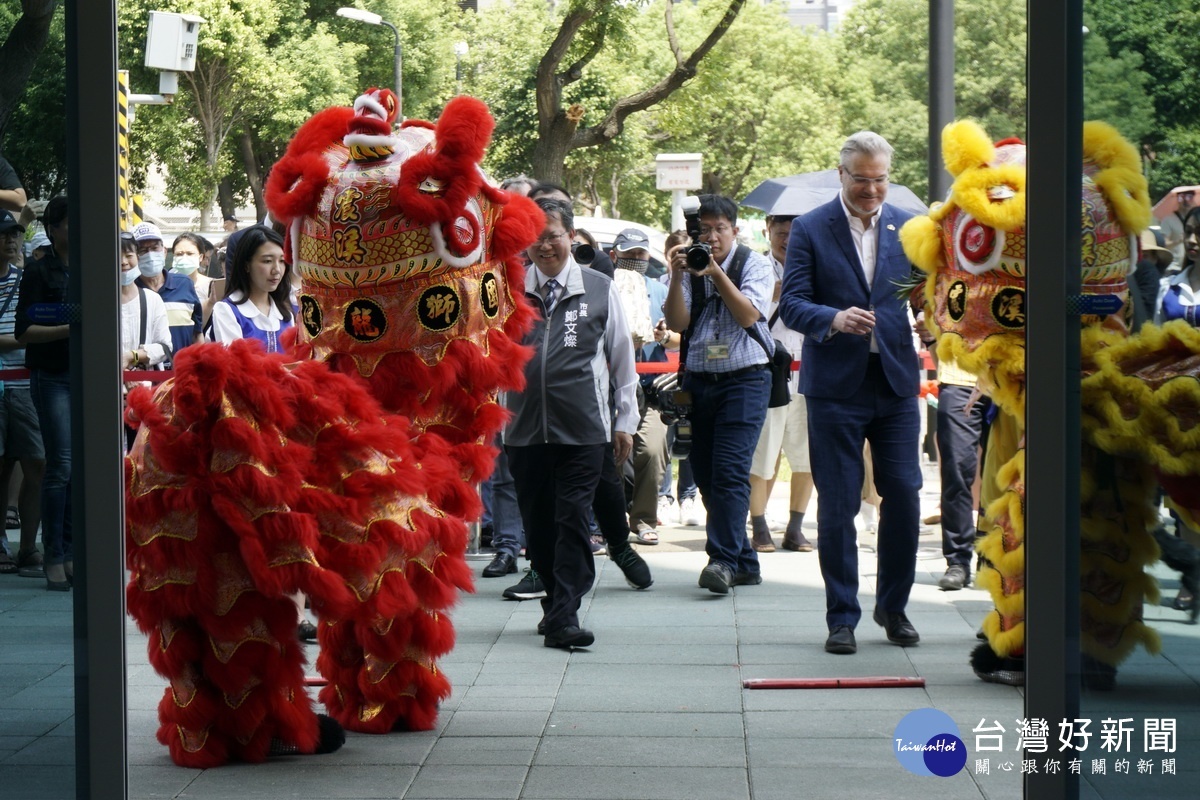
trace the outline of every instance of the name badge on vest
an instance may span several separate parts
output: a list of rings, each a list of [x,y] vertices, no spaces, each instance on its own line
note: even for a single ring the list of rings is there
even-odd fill
[[[705,346],[705,355],[706,361],[715,361],[729,358],[729,348],[728,344],[712,343]]]

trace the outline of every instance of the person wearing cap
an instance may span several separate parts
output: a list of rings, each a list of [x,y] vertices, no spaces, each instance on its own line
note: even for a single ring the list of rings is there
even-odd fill
[[[645,276],[650,258],[648,236],[641,230],[631,227],[623,230],[617,236],[610,255],[614,265],[614,281],[633,336],[634,351],[638,361],[648,360],[647,348],[659,344],[655,324],[662,319],[662,307],[666,297],[666,286]],[[633,471],[633,496],[629,514],[629,528],[642,545],[657,545],[658,491],[667,460],[666,428],[657,412],[643,412],[634,441],[632,461]],[[650,380],[657,376],[647,375]]]
[[[238,230],[238,218],[234,215],[230,214],[223,217],[223,228],[228,234]]]
[[[33,260],[41,260],[51,248],[51,243],[49,237],[43,232],[39,232],[34,235],[29,244],[31,256]]]
[[[141,222],[132,229],[133,238],[137,245],[139,276],[137,283],[141,287],[157,292],[166,307],[172,342],[172,358],[187,346],[202,341],[203,310],[195,286],[190,278],[174,272],[167,272],[165,267],[166,251],[162,234],[159,228],[151,222]]]
[[[73,575],[71,492],[72,465],[69,324],[34,324],[29,315],[30,307],[36,304],[56,305],[67,302],[69,259],[68,199],[59,195],[48,202],[42,214],[42,222],[52,244],[46,256],[23,269],[16,302],[14,334],[18,342],[26,347],[25,362],[30,372],[30,389],[42,436],[45,464],[41,495],[41,521],[45,578],[48,590],[69,592]]]
[[[41,522],[40,499],[45,462],[41,433],[30,390],[29,377],[10,377],[4,379],[0,402],[0,497],[7,497],[9,483],[16,464],[21,464],[22,475],[17,504],[20,521],[20,543],[15,560],[7,550],[7,537],[0,537],[0,572],[18,572],[25,577],[44,577],[42,556],[36,547],[36,535]],[[16,265],[25,229],[7,210],[0,210],[0,245],[3,249],[3,272],[0,276],[0,369],[25,371],[25,351],[14,335],[17,299],[22,272]]]

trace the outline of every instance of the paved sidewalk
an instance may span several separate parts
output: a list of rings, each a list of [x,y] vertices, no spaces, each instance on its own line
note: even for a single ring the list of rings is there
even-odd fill
[[[608,558],[599,558],[597,586],[586,598],[581,618],[597,635],[594,647],[571,653],[545,648],[535,632],[540,604],[500,599],[512,579],[482,579],[454,613],[459,645],[441,664],[455,686],[434,731],[376,737],[351,734],[340,752],[325,756],[293,757],[203,771],[176,768],[153,736],[163,682],[146,663],[146,639],[128,624],[130,798],[143,798],[358,798],[555,798],[720,800],[804,798],[1006,800],[1022,796],[1014,721],[1024,716],[1021,690],[977,681],[966,663],[978,625],[991,603],[982,591],[942,592],[935,583],[944,568],[936,529],[926,531],[909,613],[923,640],[918,648],[893,647],[869,618],[873,585],[872,536],[861,538],[865,614],[854,657],[824,654],[824,596],[815,554],[778,553],[762,555],[764,582],[719,597],[695,586],[705,561],[702,528],[664,527],[660,546],[639,548],[655,574],[649,591],[632,591]],[[68,797],[73,729],[68,597],[47,592],[38,581],[4,576],[0,583],[0,797],[16,800]],[[1082,798],[1196,797],[1200,779],[1199,641],[1181,613],[1165,607],[1146,610],[1162,621],[1165,658],[1136,654],[1122,668],[1117,693],[1085,696],[1085,717],[1126,716],[1141,720],[1170,713],[1179,719],[1179,776],[1106,775],[1085,781]],[[893,732],[905,713],[931,706],[952,716],[969,751],[966,769],[949,779],[907,773],[893,754]],[[925,688],[747,691],[745,678],[921,676]],[[1005,726],[1005,753],[977,753],[975,729],[982,718]],[[990,757],[990,774],[976,774],[976,758]],[[1084,762],[1100,756],[1096,736]],[[1175,587],[1175,575],[1161,571],[1165,587]],[[1017,769],[1003,772],[1000,755]]]

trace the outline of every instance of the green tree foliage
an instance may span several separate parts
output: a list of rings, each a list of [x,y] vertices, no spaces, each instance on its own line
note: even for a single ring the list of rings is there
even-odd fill
[[[860,127],[876,130],[894,145],[893,177],[923,197],[928,189],[928,0],[859,0],[843,21],[840,38],[843,69],[852,83],[863,82],[870,89],[857,113],[848,107],[848,116]],[[955,5],[955,83],[956,117],[977,119],[994,139],[1025,135],[1025,0],[958,0]]]
[[[1152,196],[1158,197],[1174,186],[1200,183],[1200,94],[1200,2],[1189,0],[1088,0],[1085,6],[1090,29],[1102,38],[1111,56],[1117,59],[1141,58],[1139,82],[1143,81],[1153,103],[1153,113],[1148,131],[1140,141],[1147,160]],[[1121,93],[1120,83],[1108,86],[1111,91]]]
[[[766,178],[834,167],[845,124],[842,98],[858,91],[844,80],[839,67],[837,43],[833,37],[818,33],[803,36],[789,26],[779,4],[750,4],[714,50],[704,69],[666,102],[657,116],[668,150],[703,153],[706,191],[741,197]]]
[[[141,67],[149,10],[189,13],[204,17],[198,44],[196,71],[181,75],[179,92],[171,106],[139,108],[130,139],[134,165],[146,167],[148,154],[166,168],[168,202],[199,209],[204,228],[222,178],[236,173],[241,179],[233,184],[253,195],[260,214],[265,213],[261,198],[262,179],[298,123],[318,109],[335,102],[349,103],[357,83],[354,65],[362,47],[342,44],[324,24],[311,21],[301,0],[126,0],[119,7],[121,65],[129,68],[134,91],[154,91],[158,83],[154,73]]]
[[[2,58],[0,64],[0,81],[13,101],[6,122],[0,124],[3,130],[3,154],[15,168],[30,199],[46,199],[66,191],[66,71],[64,14],[54,12],[54,2],[39,4],[49,7],[53,18],[48,20],[45,38],[22,44],[21,48],[29,55],[27,81],[19,74],[22,67],[12,77],[4,76]],[[0,5],[0,33],[16,46],[22,31],[17,25],[25,7],[33,4],[26,2],[18,6],[11,3]]]

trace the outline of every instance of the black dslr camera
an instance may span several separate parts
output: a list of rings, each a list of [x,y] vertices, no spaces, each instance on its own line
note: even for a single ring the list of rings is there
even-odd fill
[[[689,418],[692,402],[691,393],[678,388],[678,373],[664,373],[652,381],[646,391],[646,400],[649,405],[659,410],[663,424],[675,426],[675,436],[669,457],[681,459],[689,456],[692,445],[692,426]]]
[[[690,270],[700,271],[708,267],[710,262],[712,251],[711,246],[700,241],[701,237],[700,228],[700,199],[694,196],[686,196],[681,204],[685,219],[685,228],[692,242],[685,251],[687,266]]]

